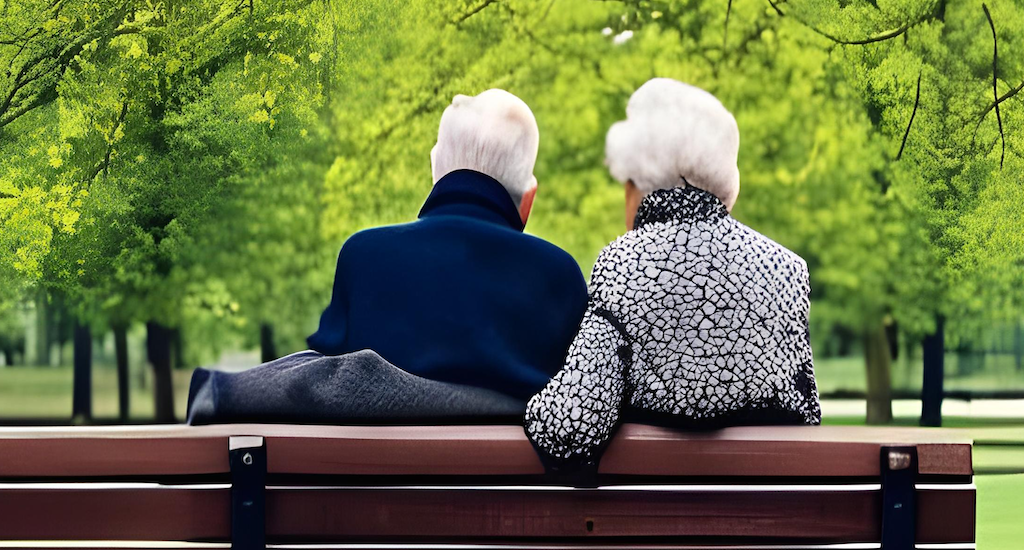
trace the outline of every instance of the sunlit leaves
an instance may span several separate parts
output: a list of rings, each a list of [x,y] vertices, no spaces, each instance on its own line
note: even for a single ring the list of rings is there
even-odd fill
[[[0,22],[0,34],[24,31],[39,22],[58,53],[45,52],[37,38],[18,54],[19,44],[0,46],[0,60],[28,64],[36,53],[42,55],[53,95],[37,94],[45,103],[10,124],[0,136],[2,189],[0,204],[1,249],[0,274],[22,287],[33,282],[66,294],[78,315],[97,323],[156,320],[173,325],[196,325],[194,354],[229,330],[264,318],[290,296],[286,293],[248,294],[264,278],[283,278],[260,248],[255,255],[249,245],[269,238],[246,231],[263,214],[276,219],[277,239],[289,239],[293,231],[305,231],[320,243],[314,214],[301,229],[276,212],[289,211],[294,203],[273,191],[278,189],[301,190],[314,202],[323,176],[314,168],[296,171],[324,150],[322,124],[325,79],[322,55],[334,35],[328,4],[312,0],[246,3],[209,2],[132,4],[111,1],[65,8],[56,18],[43,2],[5,11]],[[48,56],[60,55],[61,42],[74,46],[63,66]],[[231,318],[220,332],[210,332],[213,317]],[[0,95],[22,82],[13,78],[0,82]],[[207,304],[234,304],[213,309],[225,313],[209,317]],[[72,26],[47,26],[54,19]]]
[[[0,66],[12,66],[12,77],[0,80],[0,103],[21,82],[9,108],[0,109],[0,274],[9,289],[36,283],[62,288],[97,320],[154,318],[194,328],[190,338],[211,343],[236,330],[254,335],[256,323],[274,322],[288,347],[298,347],[328,297],[334,256],[345,237],[364,227],[413,220],[431,185],[429,158],[441,113],[454,95],[505,87],[532,106],[541,130],[537,201],[527,230],[567,249],[587,272],[599,250],[623,231],[622,191],[603,166],[604,132],[622,116],[630,93],[651,77],[668,75],[714,92],[737,117],[741,132],[741,191],[734,215],[807,258],[811,268],[815,329],[843,326],[855,330],[888,315],[909,332],[928,332],[935,312],[947,313],[953,332],[1021,312],[1024,255],[1020,157],[1024,147],[1024,92],[1000,103],[1005,134],[1001,137],[992,111],[992,39],[979,2],[955,0],[788,0],[733,0],[727,18],[726,3],[693,0],[618,2],[527,0],[396,0],[201,2],[70,2],[55,16],[44,1],[5,4],[0,39],[40,30],[37,40],[0,47]],[[1024,7],[1007,0],[988,2],[1000,41],[996,92],[1007,95],[1024,82]],[[16,75],[23,66],[38,66],[40,76],[28,82]],[[1002,137],[1008,150],[1004,168],[998,168]]]

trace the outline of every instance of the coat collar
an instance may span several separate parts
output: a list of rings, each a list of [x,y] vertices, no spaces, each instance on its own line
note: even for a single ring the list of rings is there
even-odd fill
[[[438,180],[419,213],[419,219],[437,215],[452,215],[469,217],[498,224],[522,232],[524,228],[518,210],[507,191],[498,181],[482,173],[471,170],[462,169],[451,172]]]
[[[645,225],[660,222],[676,222],[688,220],[716,220],[728,216],[728,211],[723,203],[713,194],[685,183],[681,186],[668,189],[660,189],[651,193],[641,201],[634,223],[634,228],[639,228]]]

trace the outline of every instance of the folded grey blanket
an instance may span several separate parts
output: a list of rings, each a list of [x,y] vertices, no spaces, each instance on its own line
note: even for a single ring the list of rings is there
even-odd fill
[[[299,352],[242,372],[228,373],[199,368],[193,373],[188,400],[188,423],[194,425],[228,423],[300,423],[313,424],[452,423],[501,422],[519,423],[525,410],[525,402],[490,390],[426,379],[409,373],[391,364],[370,349],[339,356],[326,356],[314,351]]]

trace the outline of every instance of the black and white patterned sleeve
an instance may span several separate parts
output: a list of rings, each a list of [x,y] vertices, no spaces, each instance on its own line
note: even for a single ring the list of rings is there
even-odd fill
[[[626,366],[629,356],[625,338],[615,326],[614,317],[591,300],[576,336],[569,349],[563,369],[528,403],[524,428],[550,471],[572,472],[593,467],[617,425],[625,396]]]
[[[797,356],[800,365],[797,373],[796,388],[804,398],[800,407],[803,414],[805,423],[818,426],[821,422],[821,410],[813,364],[813,356],[810,338],[809,316],[811,287],[809,272],[805,262],[801,259],[797,265],[800,275],[799,279],[801,283],[801,301],[798,309],[803,328],[803,334],[800,340],[801,349]]]

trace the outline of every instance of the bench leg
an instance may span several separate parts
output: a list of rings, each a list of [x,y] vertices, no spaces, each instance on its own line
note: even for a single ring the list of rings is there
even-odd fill
[[[918,472],[917,448],[912,446],[882,446],[880,452],[882,496],[883,503],[882,516],[881,550],[913,550],[915,546],[916,532],[916,515],[915,484]]]
[[[265,442],[262,437],[231,437],[229,441],[229,460],[232,486],[231,491],[231,550],[264,550],[266,546],[265,525],[265,492],[267,468],[267,456]]]

